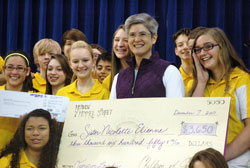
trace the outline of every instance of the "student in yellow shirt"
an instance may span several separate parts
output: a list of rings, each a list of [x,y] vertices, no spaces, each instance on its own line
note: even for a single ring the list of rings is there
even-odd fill
[[[28,58],[28,54],[20,50],[12,50],[7,54],[5,58],[5,62],[3,68],[3,72],[6,82],[7,83],[1,86],[0,85],[0,90],[23,91],[26,92],[34,92],[38,91],[33,88],[31,76],[30,71],[30,62]]]
[[[61,49],[59,43],[51,39],[46,39],[46,38],[38,41],[35,45],[33,49],[33,53],[34,59],[35,64],[38,65],[40,72],[41,73],[37,72],[34,74],[33,83],[34,88],[38,90],[41,93],[45,93],[46,89],[46,80],[45,78],[46,70],[48,63],[51,58],[51,55],[60,54],[61,54]]]
[[[70,98],[70,101],[94,100],[99,100],[108,99],[109,97],[109,91],[102,87],[102,85],[95,79],[93,79],[92,74],[92,69],[94,65],[92,47],[85,42],[83,41],[78,41],[74,43],[73,43],[71,47],[70,54],[69,52],[70,65],[73,71],[76,80],[73,80],[74,82],[67,86],[59,90],[57,93],[58,96],[66,96]]]
[[[37,109],[24,116],[14,136],[9,144],[5,146],[5,147],[0,153],[0,167],[3,168],[15,167],[24,168],[52,168],[56,167],[56,163],[58,150],[59,146],[60,130],[57,123],[55,119],[52,119],[50,114],[48,111],[41,109]]]
[[[207,29],[200,31],[194,42],[193,54],[192,55],[195,63],[193,71],[194,77],[194,84],[190,94],[194,97],[231,97],[230,111],[226,154],[225,157],[230,168],[235,167],[250,167],[250,94],[250,72],[246,67],[243,62],[237,54],[232,45],[222,30],[218,28],[207,28]]]
[[[47,70],[46,71],[46,94],[49,94],[56,95],[57,91],[66,86],[70,84],[71,82],[72,77],[73,73],[68,63],[68,60],[66,56],[62,54],[51,55],[51,60],[49,61]]]
[[[185,90],[185,94],[186,96],[188,91],[187,88],[188,82],[192,79],[192,75],[191,60],[191,51],[188,45],[188,37],[191,30],[187,28],[183,28],[179,30],[173,35],[173,39],[175,46],[175,53],[181,60],[181,65],[179,69],[181,73],[183,79]]]
[[[36,92],[32,85],[32,81],[30,71],[30,64],[27,53],[24,52],[20,50],[13,50],[8,53],[5,58],[5,63],[3,67],[3,73],[6,80],[6,84],[0,86],[0,90],[18,91],[27,92]],[[4,117],[0,117],[0,149],[9,142],[18,127],[19,119],[16,118]]]
[[[111,54],[107,52],[105,53],[104,53],[98,56],[97,60],[96,61],[96,68],[97,78],[100,83],[103,83],[103,81],[107,76],[111,74],[112,69],[111,62]]]

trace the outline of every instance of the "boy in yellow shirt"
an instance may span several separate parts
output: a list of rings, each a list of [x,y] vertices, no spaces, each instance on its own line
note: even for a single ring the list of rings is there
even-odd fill
[[[185,90],[185,94],[186,96],[188,91],[187,86],[189,81],[193,78],[192,75],[191,62],[190,64],[191,58],[191,51],[188,44],[188,37],[191,30],[186,28],[184,28],[179,30],[173,35],[173,39],[175,46],[175,53],[181,60],[181,65],[179,69],[181,73],[183,79]]]
[[[34,61],[36,65],[38,65],[40,72],[36,72],[32,81],[33,83],[33,87],[39,91],[41,93],[45,93],[46,89],[46,81],[45,77],[47,66],[51,57],[51,55],[58,54],[62,53],[61,52],[61,48],[58,42],[54,41],[55,40],[45,38],[38,41],[35,45],[33,49]]]
[[[197,27],[191,30],[186,28],[181,29],[174,34],[173,37],[174,42],[175,46],[175,53],[181,60],[181,65],[179,69],[183,79],[185,90],[185,96],[187,96],[192,86],[193,82],[193,78],[191,64],[191,50],[192,50],[195,38],[199,31],[205,30],[207,28],[203,27]]]

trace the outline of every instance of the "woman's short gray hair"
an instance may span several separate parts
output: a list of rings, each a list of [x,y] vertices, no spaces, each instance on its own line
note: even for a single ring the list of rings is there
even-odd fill
[[[158,26],[159,26],[157,21],[152,17],[149,14],[145,13],[142,13],[138,14],[132,15],[126,19],[125,24],[125,30],[127,34],[128,34],[130,27],[135,24],[142,24],[149,30],[152,35],[157,34]]]

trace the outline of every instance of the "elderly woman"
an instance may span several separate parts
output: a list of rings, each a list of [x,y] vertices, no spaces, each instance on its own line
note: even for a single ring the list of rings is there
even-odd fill
[[[131,61],[127,62],[129,67],[119,72],[115,77],[113,81],[111,92],[110,99],[122,98],[155,97],[183,97],[185,94],[183,82],[181,75],[177,68],[170,63],[159,58],[158,52],[154,53],[153,54],[152,49],[153,45],[157,42],[157,33],[158,25],[157,21],[148,14],[143,13],[130,16],[125,23],[125,29],[128,36],[128,41],[129,47],[134,56]]]

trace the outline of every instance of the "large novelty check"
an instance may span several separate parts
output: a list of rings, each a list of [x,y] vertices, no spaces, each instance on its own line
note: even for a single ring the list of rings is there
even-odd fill
[[[63,133],[60,146],[58,168],[104,168],[110,166],[122,168],[178,168],[185,167],[195,152],[211,147],[216,149],[223,153],[225,149],[226,136],[230,102],[230,98],[224,98],[219,97],[215,98],[158,98],[136,99],[129,99],[94,101],[70,102],[65,121]]]

